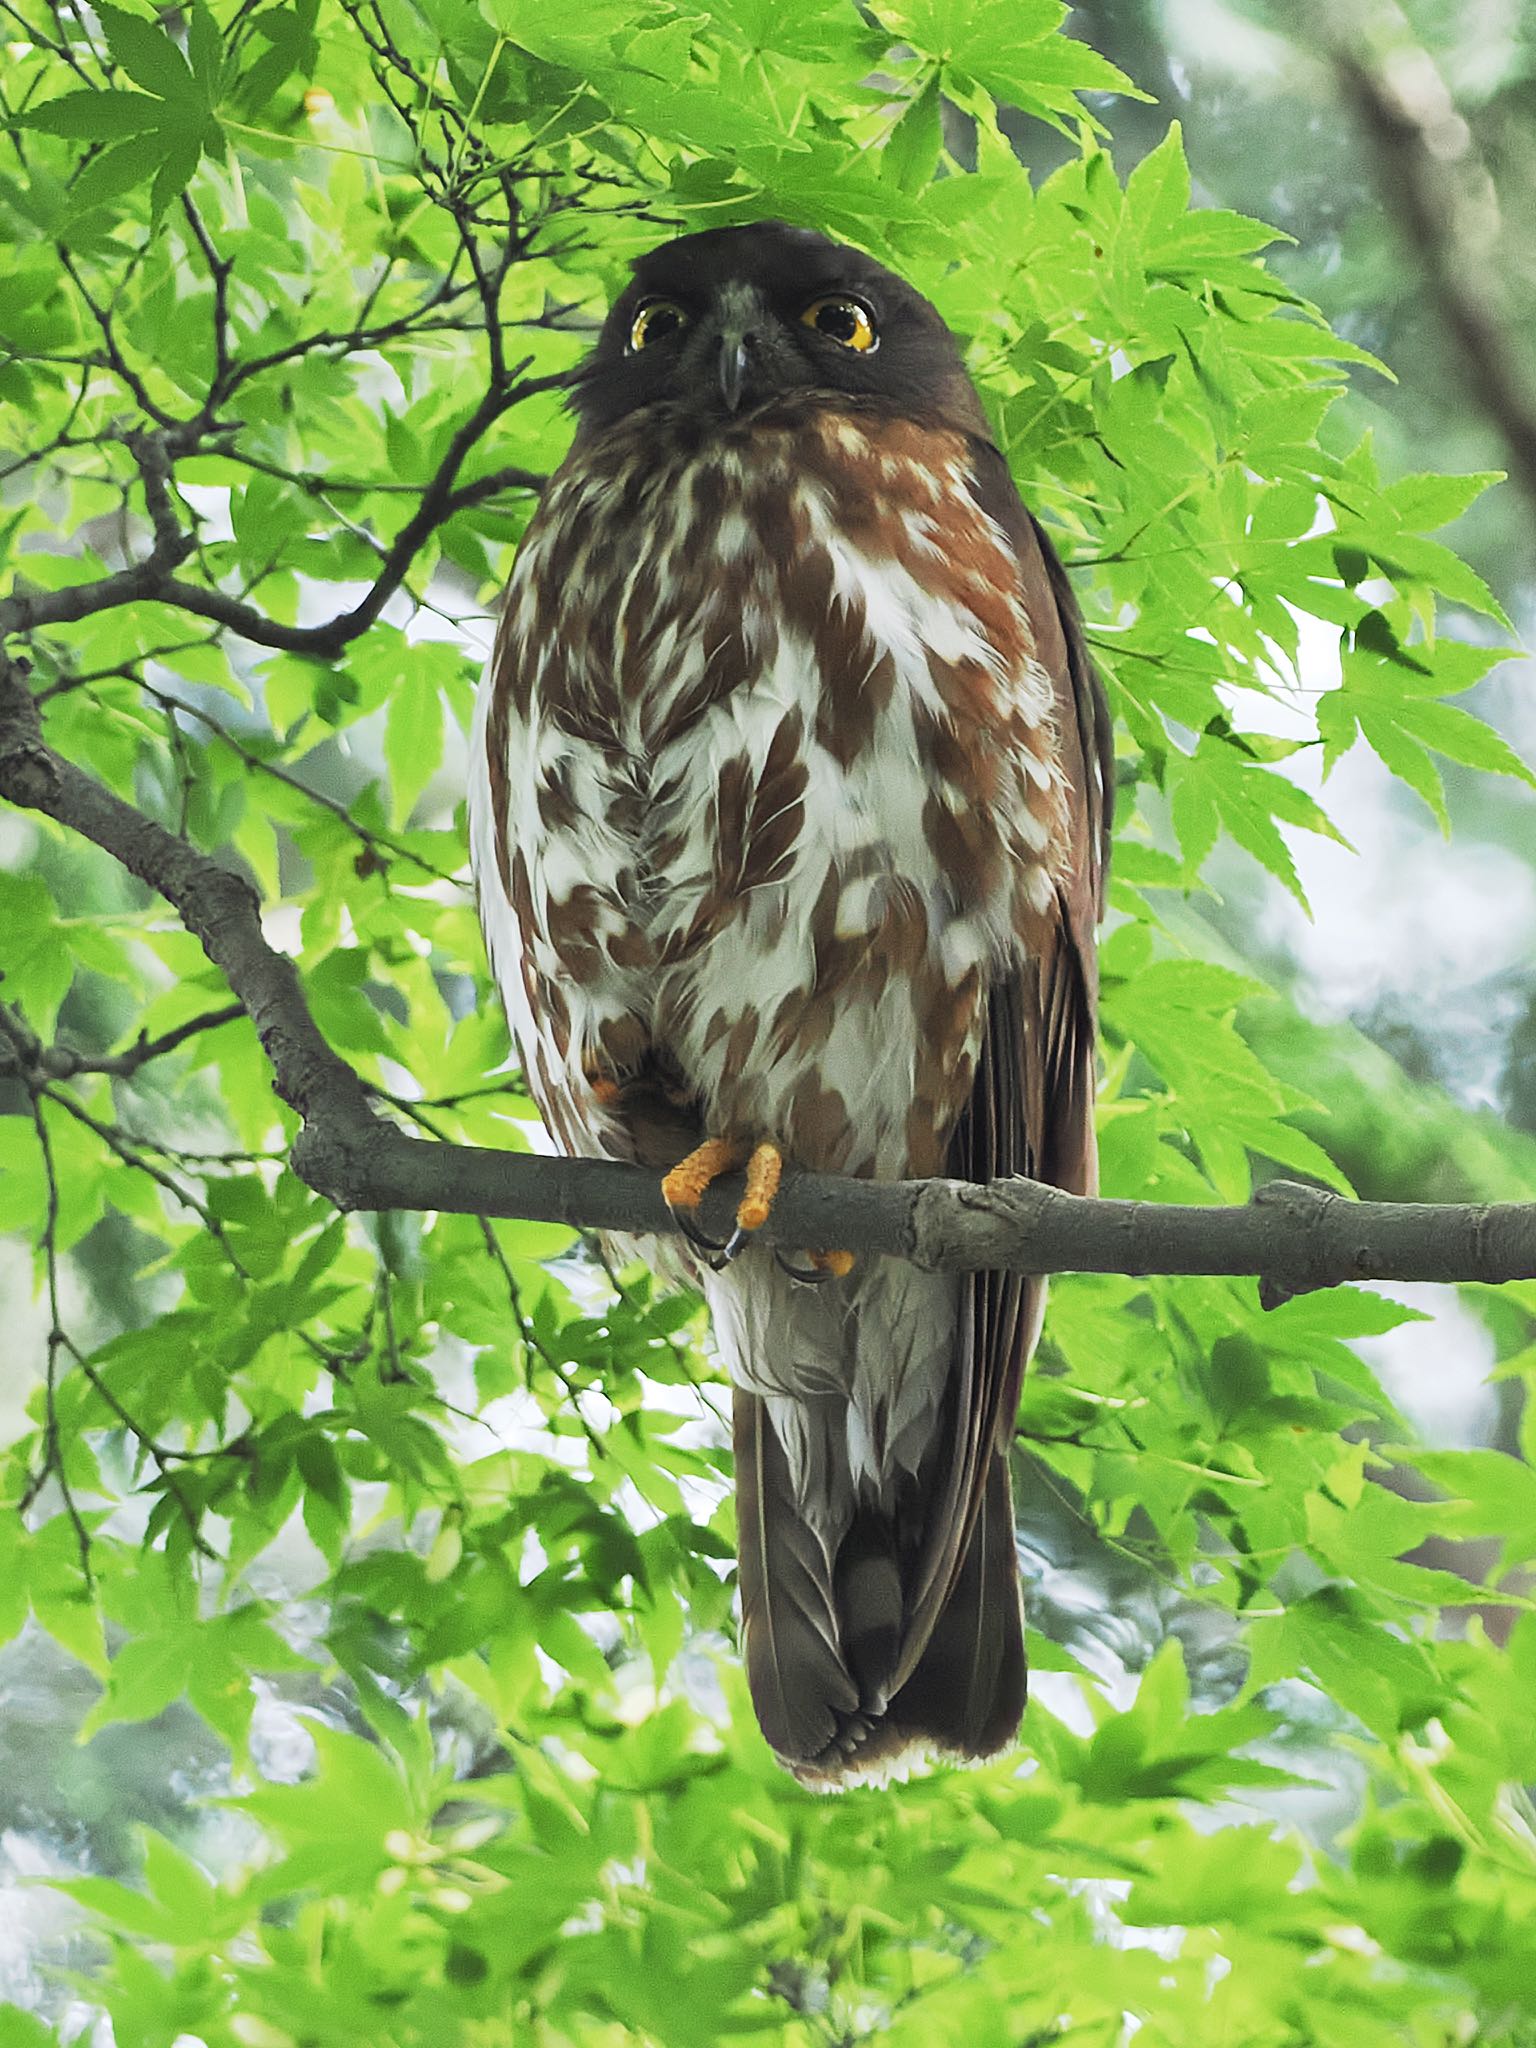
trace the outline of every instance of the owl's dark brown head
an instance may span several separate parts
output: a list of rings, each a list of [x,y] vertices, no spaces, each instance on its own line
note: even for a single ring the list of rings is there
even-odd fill
[[[729,420],[794,391],[883,399],[908,414],[933,416],[985,435],[986,422],[952,334],[931,304],[901,278],[866,255],[812,231],[772,221],[697,233],[670,241],[637,259],[632,281],[612,307],[594,351],[578,375],[571,399],[585,436],[602,430],[640,409],[655,405],[683,406],[703,423]]]

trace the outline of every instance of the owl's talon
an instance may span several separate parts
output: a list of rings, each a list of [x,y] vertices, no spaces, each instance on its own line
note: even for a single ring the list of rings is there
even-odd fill
[[[733,1261],[744,1250],[751,1234],[767,1221],[782,1178],[783,1158],[777,1147],[767,1141],[754,1146],[746,1162],[745,1188],[737,1210],[735,1228],[725,1240],[714,1239],[704,1233],[693,1218],[707,1189],[717,1178],[741,1165],[746,1148],[740,1141],[710,1137],[663,1176],[661,1194],[680,1232],[717,1272]]]
[[[722,1240],[710,1236],[696,1221],[691,1207],[675,1203],[666,1197],[664,1189],[663,1198],[680,1235],[714,1267],[717,1258],[724,1265],[732,1239]],[[733,1238],[741,1233],[733,1231]]]
[[[732,1238],[723,1240],[710,1237],[694,1219],[704,1193],[716,1179],[740,1165],[746,1148],[738,1141],[715,1137],[704,1141],[668,1171],[661,1183],[662,1197],[683,1238],[713,1266],[716,1260],[722,1265],[736,1255]]]
[[[741,1164],[746,1148],[737,1141],[714,1137],[705,1140],[664,1175],[661,1185],[662,1196],[675,1214],[680,1209],[688,1213],[697,1209],[704,1194],[716,1179]]]
[[[714,1255],[707,1260],[713,1271],[720,1271],[734,1261],[746,1247],[752,1234],[768,1220],[782,1178],[783,1160],[778,1148],[764,1141],[755,1147],[746,1165],[745,1188],[737,1210],[735,1227],[724,1243],[701,1245]]]
[[[809,1254],[811,1265],[807,1268],[797,1267],[776,1249],[775,1259],[781,1270],[792,1279],[807,1286],[819,1286],[835,1279],[845,1278],[852,1270],[855,1262],[853,1254],[841,1250]]]

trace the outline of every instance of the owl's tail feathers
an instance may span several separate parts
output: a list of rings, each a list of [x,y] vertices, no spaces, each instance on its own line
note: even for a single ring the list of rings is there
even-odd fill
[[[932,1752],[975,1761],[1005,1748],[1017,1734],[1026,1699],[1026,1669],[1010,1483],[1005,1456],[994,1450],[973,1527],[946,1595],[920,1647],[909,1635],[917,1566],[931,1544],[901,1543],[887,1518],[858,1512],[832,1554],[808,1523],[790,1482],[788,1463],[762,1399],[738,1389],[734,1398],[740,1569],[746,1668],[757,1717],[770,1746],[801,1782],[821,1790],[901,1775],[913,1760]]]

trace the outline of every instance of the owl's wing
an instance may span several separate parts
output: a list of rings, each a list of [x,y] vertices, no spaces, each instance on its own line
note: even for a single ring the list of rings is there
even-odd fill
[[[1113,789],[1110,716],[1067,578],[1048,540],[1023,505],[996,449],[977,447],[976,497],[1007,534],[1017,555],[1039,657],[1053,684],[1061,759],[1068,784],[1068,850],[1042,949],[988,991],[985,1032],[973,1090],[949,1148],[947,1172],[967,1181],[1024,1174],[1082,1194],[1098,1186],[1093,1114],[1097,983],[1095,937],[1102,904]],[[1008,1457],[1022,1374],[1043,1314],[1044,1282],[1014,1273],[983,1272],[965,1276],[955,1363],[942,1431],[944,1502],[929,1522],[930,1540],[907,1630],[910,1658],[894,1710],[962,1752],[985,1755],[1009,1734],[1023,1708],[1024,1672]]]
[[[1068,842],[1045,946],[1008,985],[991,991],[992,1003],[1016,1010],[1014,1050],[1004,1058],[1015,1078],[1004,1084],[997,1059],[977,1074],[966,1141],[975,1149],[979,1128],[995,1129],[1013,1164],[986,1148],[964,1166],[967,1178],[1022,1172],[1073,1192],[1092,1193],[1098,1184],[1092,1112],[1097,993],[1096,929],[1102,915],[1113,802],[1112,724],[1104,691],[1089,654],[1075,597],[1052,544],[1020,501],[1001,456],[988,446],[978,460],[978,498],[1007,534],[1017,555],[1039,660],[1052,680],[1061,764],[1067,781]],[[1004,1100],[980,1101],[988,1083]]]

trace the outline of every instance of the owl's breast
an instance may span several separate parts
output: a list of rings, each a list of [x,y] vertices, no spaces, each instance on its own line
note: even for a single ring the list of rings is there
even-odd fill
[[[1039,661],[1012,545],[977,500],[969,440],[959,431],[801,393],[706,433],[670,408],[634,416],[575,452],[553,481],[517,555],[501,632],[503,685],[520,716],[537,710],[566,731],[627,755],[641,768],[734,692],[777,687],[787,666],[815,676],[817,740],[847,760],[869,741],[874,721],[899,692],[917,709],[919,746],[942,778],[961,747],[984,729],[989,742],[968,765],[991,787],[982,756],[1012,745],[1053,766],[1052,690]]]
[[[505,637],[513,696],[578,738],[591,739],[642,768],[713,704],[761,676],[774,663],[781,609],[780,570],[795,548],[795,487],[781,446],[768,452],[724,434],[695,447],[673,436],[639,437],[626,425],[557,476],[519,552],[508,594]]]
[[[640,435],[629,422],[579,452],[549,490],[519,554],[503,623],[488,736],[507,886],[524,934],[532,1011],[575,1012],[563,1064],[613,1070],[643,1044],[664,1046],[718,1116],[787,1135],[800,1156],[853,1170],[898,1171],[915,1159],[914,1103],[930,1161],[963,1100],[987,981],[1030,937],[1053,895],[1066,836],[1052,706],[1009,540],[977,503],[965,436],[890,416],[797,400],[700,438]]]

